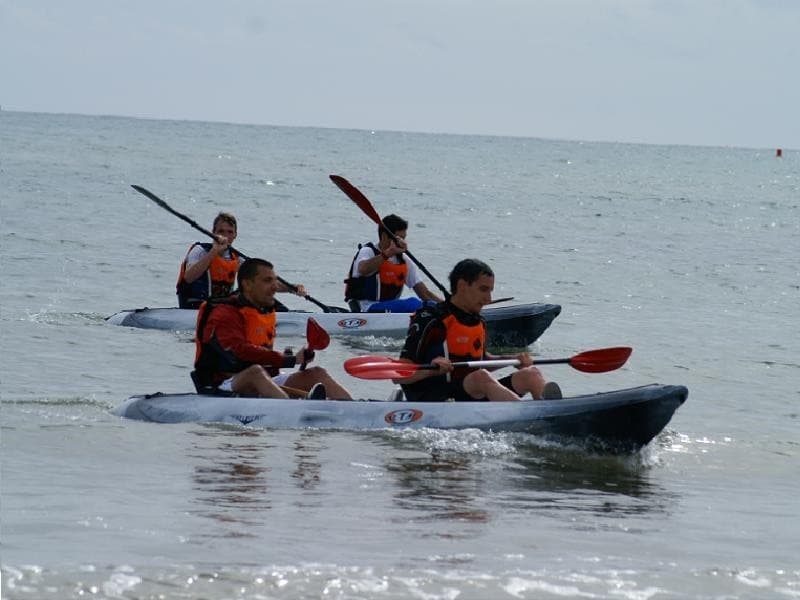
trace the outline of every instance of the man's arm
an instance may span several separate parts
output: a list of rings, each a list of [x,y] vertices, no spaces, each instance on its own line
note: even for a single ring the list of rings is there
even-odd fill
[[[224,238],[216,238],[210,250],[206,251],[199,245],[191,250],[187,259],[187,266],[183,276],[186,283],[191,283],[203,275],[209,268],[213,258],[223,253],[229,246],[227,242]],[[223,243],[220,243],[219,239],[223,239]]]
[[[424,301],[428,301],[443,302],[443,299],[429,290],[424,282],[420,281],[415,285],[413,286],[413,290],[420,299]]]
[[[291,289],[285,284],[281,281],[278,281],[278,287],[277,291],[283,293],[293,293],[299,296],[304,297],[308,295],[308,292],[303,284],[297,284],[293,287],[297,288],[294,290]]]
[[[350,276],[357,277],[361,277],[373,275],[378,272],[383,263],[390,255],[384,251],[374,256],[372,249],[368,246],[363,246],[356,257],[352,275]]]
[[[408,275],[406,283],[407,286],[412,289],[421,300],[426,301],[442,302],[444,300],[430,290],[429,290],[420,275],[416,265],[412,262],[408,262]]]

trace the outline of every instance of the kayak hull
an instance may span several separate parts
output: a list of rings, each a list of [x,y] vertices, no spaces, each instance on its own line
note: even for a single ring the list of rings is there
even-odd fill
[[[310,428],[348,430],[412,429],[421,428],[448,429],[476,429],[495,432],[521,432],[552,438],[575,440],[614,452],[633,452],[646,445],[668,424],[674,413],[686,400],[689,391],[683,386],[653,384],[644,386],[554,400],[507,402],[418,402],[299,400],[233,397],[192,394],[158,394],[133,396],[112,411],[115,415],[147,422],[170,423],[222,423],[259,428],[290,429]]]
[[[307,318],[312,317],[331,335],[405,337],[411,316],[407,313],[318,313],[302,311],[277,312],[277,331],[280,336],[305,336]],[[488,348],[514,348],[525,347],[539,338],[561,311],[561,306],[552,304],[531,303],[504,307],[489,307],[482,312],[487,322]],[[109,324],[140,328],[176,331],[191,331],[195,329],[197,311],[191,309],[169,308],[142,308],[117,312],[106,319]]]

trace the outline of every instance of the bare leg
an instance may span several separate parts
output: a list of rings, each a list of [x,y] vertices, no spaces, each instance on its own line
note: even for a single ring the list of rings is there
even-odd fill
[[[325,387],[328,398],[341,399],[352,399],[350,393],[329,374],[323,367],[310,367],[303,371],[296,371],[289,376],[286,381],[287,386],[308,390],[316,383],[322,383]]]
[[[466,376],[463,383],[464,390],[472,397],[476,399],[481,399],[485,398],[491,401],[517,401],[521,398],[511,390],[507,388],[500,383],[485,369],[479,369]]]
[[[544,387],[546,382],[540,371],[535,367],[525,367],[512,374],[512,385],[515,391],[522,396],[529,391],[534,399],[542,399]]]
[[[236,374],[233,378],[231,388],[236,393],[245,396],[256,397],[279,398],[288,398],[288,396],[280,387],[275,384],[264,369],[259,365],[253,365]]]

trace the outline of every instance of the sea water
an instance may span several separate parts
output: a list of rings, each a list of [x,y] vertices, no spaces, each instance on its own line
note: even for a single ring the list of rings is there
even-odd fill
[[[453,600],[493,598],[798,598],[800,591],[800,152],[791,150],[688,147],[167,121],[0,112],[0,197],[2,201],[1,414],[2,597],[12,599],[133,598],[416,598]],[[563,312],[530,351],[541,357],[567,357],[582,350],[618,345],[635,348],[626,366],[609,374],[582,374],[563,364],[542,368],[569,395],[656,382],[688,385],[690,397],[657,440],[635,456],[608,456],[526,435],[452,431],[323,432],[258,430],[201,424],[161,425],[122,420],[108,411],[132,394],[191,390],[192,335],[110,326],[103,318],[125,308],[174,305],[177,269],[189,245],[204,236],[130,188],[142,184],[206,228],[219,210],[233,211],[241,223],[236,247],[275,262],[279,274],[328,304],[341,305],[345,275],[358,243],[376,239],[376,227],[327,177],[341,173],[368,196],[380,215],[395,212],[409,220],[409,248],[442,284],[459,258],[480,257],[496,270],[495,296],[561,304]],[[386,398],[388,382],[352,380],[341,367],[350,355],[398,352],[398,339],[335,339],[317,359],[359,397]],[[298,297],[280,296],[293,308],[316,308]],[[278,343],[298,347],[304,340],[288,337]]]

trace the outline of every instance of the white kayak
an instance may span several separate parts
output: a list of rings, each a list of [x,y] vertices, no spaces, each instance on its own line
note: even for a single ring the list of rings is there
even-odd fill
[[[290,336],[305,336],[307,318],[312,317],[331,335],[405,337],[410,317],[410,313],[383,313],[311,312],[291,310],[277,313],[277,330],[279,335]],[[530,303],[501,307],[490,307],[483,310],[482,314],[487,321],[488,348],[524,348],[539,338],[561,311],[560,305],[537,303]],[[110,324],[132,327],[178,331],[190,331],[195,329],[197,310],[174,308],[141,308],[117,312],[105,319]]]
[[[372,430],[412,428],[462,429],[472,428],[496,432],[523,432],[549,437],[576,439],[612,451],[633,452],[648,443],[667,425],[676,409],[686,400],[689,391],[683,386],[653,384],[639,387],[554,400],[507,402],[408,402],[383,401],[293,400],[204,395],[191,393],[142,395],[129,398],[111,412],[122,417],[156,423],[221,423],[258,428],[293,429],[311,428],[346,430]]]

